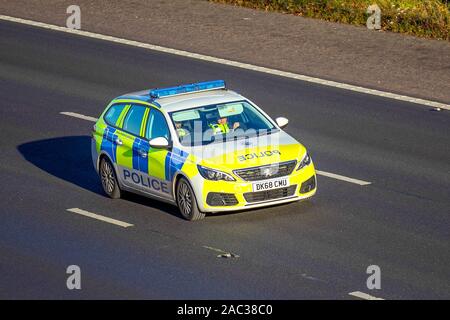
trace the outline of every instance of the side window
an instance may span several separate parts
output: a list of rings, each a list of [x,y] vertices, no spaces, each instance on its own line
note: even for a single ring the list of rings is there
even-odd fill
[[[116,104],[112,106],[111,106],[104,116],[104,120],[105,120],[107,124],[114,126],[116,125],[120,115],[124,109],[126,105],[124,104]]]
[[[140,131],[141,125],[145,112],[146,108],[145,106],[137,105],[132,105],[127,114],[124,120],[123,125],[123,130],[137,136],[140,136]]]
[[[166,120],[164,116],[161,112],[157,110],[152,108],[147,122],[146,134],[145,137],[150,140],[151,139],[159,137],[164,137],[169,140],[169,131],[168,126]]]

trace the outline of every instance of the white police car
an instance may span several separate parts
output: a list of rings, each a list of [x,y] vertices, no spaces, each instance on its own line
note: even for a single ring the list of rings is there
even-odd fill
[[[100,176],[104,191],[112,198],[118,198],[123,190],[137,193],[178,206],[183,217],[189,220],[202,219],[207,212],[219,212],[248,209],[306,199],[314,195],[316,191],[316,177],[313,163],[304,146],[281,129],[289,122],[281,117],[274,120],[248,99],[226,88],[224,81],[217,80],[161,89],[146,90],[117,97],[108,105],[94,126],[92,144],[92,155],[95,168]]]

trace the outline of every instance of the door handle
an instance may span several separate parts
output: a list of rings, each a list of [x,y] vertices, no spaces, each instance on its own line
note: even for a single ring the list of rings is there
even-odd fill
[[[146,152],[142,150],[138,150],[138,154],[143,158],[146,158],[147,157],[147,153]]]
[[[122,145],[123,144],[122,140],[121,140],[118,138],[114,140],[114,143],[118,145]]]

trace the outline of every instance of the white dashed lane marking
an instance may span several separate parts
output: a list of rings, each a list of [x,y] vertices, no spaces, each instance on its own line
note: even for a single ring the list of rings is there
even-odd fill
[[[362,186],[369,185],[372,183],[370,182],[369,182],[352,178],[337,174],[327,172],[318,170],[316,170],[316,174],[319,175],[335,179],[351,183],[356,184]]]
[[[115,219],[101,215],[97,214],[77,208],[70,208],[72,209],[67,209],[67,211],[74,213],[91,218],[105,222],[126,228],[128,227],[132,227],[134,225],[129,223]]]
[[[97,120],[97,118],[80,114],[79,113],[69,112],[60,112],[60,114],[77,118],[93,122],[96,122]]]
[[[367,300],[384,300],[386,299],[375,297],[374,296],[358,291],[353,292],[349,293],[349,295],[362,299]]]
[[[339,82],[326,80],[295,73],[278,70],[230,60],[215,57],[181,50],[144,43],[140,42],[81,30],[71,29],[65,27],[24,19],[4,15],[0,15],[0,20],[3,20],[66,33],[123,44],[155,51],[191,58],[234,67],[254,71],[278,76],[318,84],[366,94],[428,106],[443,109],[450,110],[450,105],[434,101],[411,97],[378,90],[361,87]]]

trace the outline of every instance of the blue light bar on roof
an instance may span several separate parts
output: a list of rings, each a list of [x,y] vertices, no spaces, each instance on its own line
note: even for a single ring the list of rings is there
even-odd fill
[[[222,89],[226,88],[224,80],[217,80],[213,81],[202,82],[166,88],[154,89],[150,91],[150,97],[155,98],[159,98],[176,95],[189,93],[196,92],[212,90],[218,89]]]

